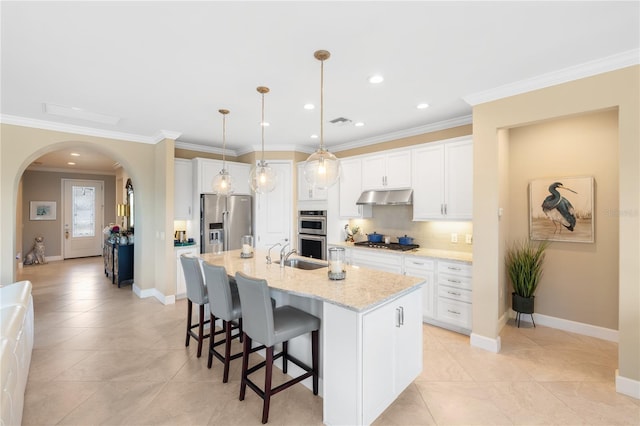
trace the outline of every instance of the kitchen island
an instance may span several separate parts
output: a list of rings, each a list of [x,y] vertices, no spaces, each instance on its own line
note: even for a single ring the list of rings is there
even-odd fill
[[[350,266],[346,270],[346,280],[329,281],[326,266],[312,271],[266,263],[266,252],[256,252],[253,258],[240,258],[240,249],[216,254],[201,254],[202,261],[225,267],[230,276],[239,271],[251,276],[266,279],[277,302],[291,304],[321,318],[320,391],[323,397],[323,423],[330,425],[356,425],[372,423],[422,371],[422,306],[421,289],[423,279]],[[303,351],[310,346],[307,341],[297,346],[291,341],[289,351],[304,361],[310,361],[309,354]]]

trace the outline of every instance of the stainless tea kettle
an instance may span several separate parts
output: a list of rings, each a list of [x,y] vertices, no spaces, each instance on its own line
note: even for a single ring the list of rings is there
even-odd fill
[[[186,239],[186,231],[175,231],[175,234],[174,239],[180,242],[184,242]]]

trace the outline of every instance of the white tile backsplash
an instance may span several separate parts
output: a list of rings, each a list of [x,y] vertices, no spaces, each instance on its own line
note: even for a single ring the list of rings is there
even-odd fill
[[[406,235],[414,238],[414,242],[424,248],[470,252],[473,246],[464,242],[467,234],[472,235],[472,222],[436,221],[416,222],[412,221],[412,206],[373,206],[373,217],[369,219],[352,219],[349,225],[359,225],[362,234],[357,237],[355,241],[362,241],[367,239],[366,234],[375,232],[391,237],[391,242],[397,242],[397,237]],[[451,243],[451,233],[457,234],[457,243]]]

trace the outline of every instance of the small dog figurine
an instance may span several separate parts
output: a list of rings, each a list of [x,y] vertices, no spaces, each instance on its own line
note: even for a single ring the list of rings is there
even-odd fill
[[[33,247],[31,251],[26,254],[23,264],[25,265],[38,264],[46,264],[45,257],[45,247],[43,243],[44,239],[41,235],[35,238],[35,242]]]

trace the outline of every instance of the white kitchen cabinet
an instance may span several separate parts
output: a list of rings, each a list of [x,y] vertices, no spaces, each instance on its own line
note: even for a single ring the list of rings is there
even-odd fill
[[[471,220],[473,203],[473,148],[471,139],[452,142],[440,143],[415,149],[412,154],[412,178],[415,183],[413,197],[413,220],[441,220],[445,219],[458,220]]]
[[[421,299],[413,292],[391,302],[380,308],[365,315],[363,321],[363,353],[368,354],[363,359],[363,424],[371,424],[384,410],[415,378],[422,370],[421,350],[422,345],[421,308]]]
[[[339,182],[339,206],[340,218],[368,218],[372,217],[372,206],[360,206],[356,204],[362,192],[362,160],[359,158],[341,159],[341,176]]]
[[[422,288],[422,309],[423,319],[431,319],[436,317],[436,299],[437,295],[435,279],[434,280],[435,270],[435,265],[436,261],[432,259],[423,257],[404,255],[404,274],[410,276],[422,278],[425,282]]]
[[[437,319],[454,327],[454,330],[468,333],[472,328],[472,267],[470,264],[441,260],[439,260],[437,266]]]
[[[412,184],[411,167],[411,150],[403,150],[362,157],[362,190],[390,189],[396,189],[411,188]]]
[[[351,254],[351,265],[362,267],[399,274],[402,274],[402,255],[383,250],[378,252],[377,249],[354,249]]]
[[[197,178],[199,194],[204,193],[213,193],[213,179],[221,172],[223,165],[222,160],[206,159],[197,157],[194,161]],[[226,160],[225,165],[232,179],[233,189],[233,193],[238,194],[251,194],[250,186],[248,182],[251,165],[244,163],[230,162]]]
[[[174,220],[191,220],[193,212],[193,187],[192,164],[190,160],[180,159],[174,159]]]
[[[298,201],[326,200],[328,193],[328,188],[322,189],[314,188],[307,181],[304,176],[304,167],[305,163],[299,163],[298,166],[297,177],[298,175],[297,183],[298,181]]]
[[[199,246],[191,246],[177,247],[173,250],[175,250],[177,266],[176,267],[176,299],[181,299],[186,297],[186,284],[182,264],[180,260],[180,256],[184,254],[191,256],[199,256]]]

